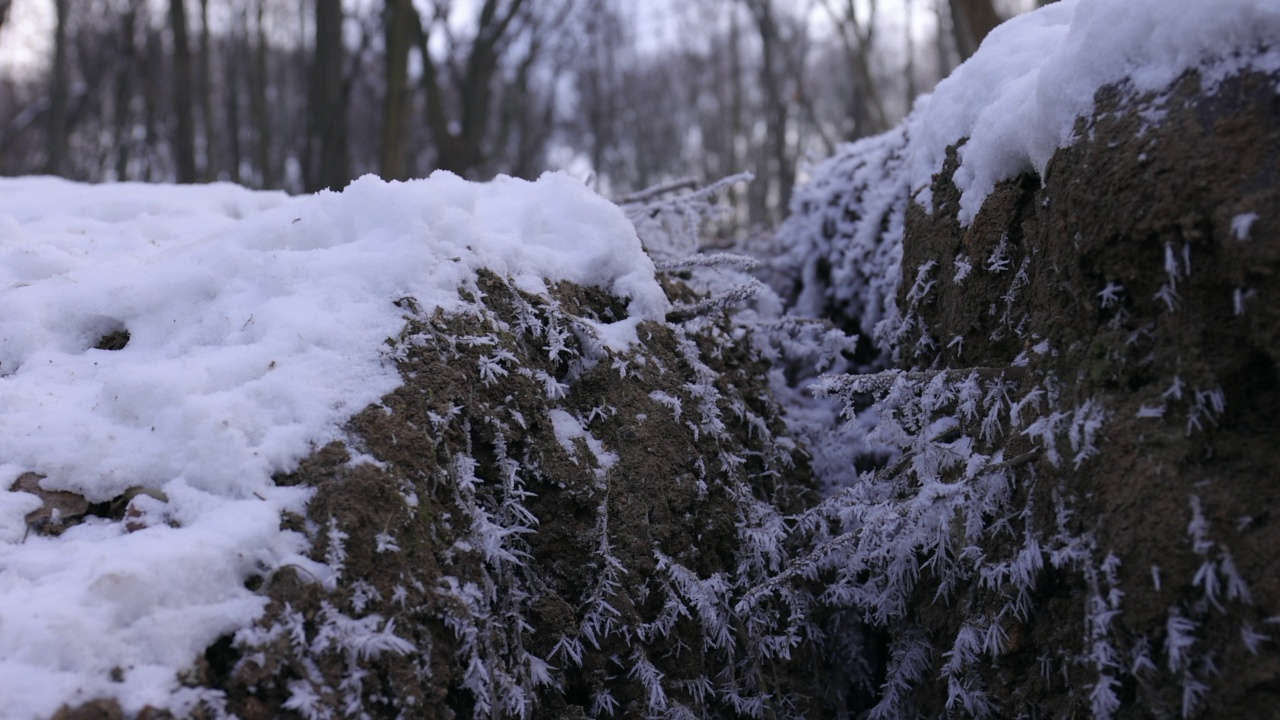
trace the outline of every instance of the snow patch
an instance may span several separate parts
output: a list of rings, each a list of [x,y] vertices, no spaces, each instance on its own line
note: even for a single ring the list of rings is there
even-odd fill
[[[1075,140],[1075,121],[1092,113],[1095,93],[1102,87],[1122,83],[1135,93],[1161,92],[1188,69],[1199,68],[1207,85],[1249,68],[1270,72],[1280,66],[1280,55],[1271,49],[1280,33],[1280,5],[1271,0],[1228,0],[1182,4],[1172,13],[1166,0],[1063,0],[1005,22],[990,33],[976,53],[937,86],[933,94],[921,98],[906,122],[913,144],[910,161],[912,184],[918,202],[932,210],[931,177],[942,170],[946,148],[968,138],[958,151],[961,163],[953,178],[961,194],[959,221],[967,227],[996,183],[1031,170],[1041,175],[1054,152]]]
[[[605,449],[602,442],[585,429],[578,420],[564,410],[552,409],[548,411],[553,424],[554,432],[559,443],[572,456],[576,455],[577,450],[573,441],[578,438],[582,438],[593,455],[600,469],[606,471],[615,465],[618,459],[617,455]]]
[[[670,306],[625,214],[568,176],[549,173],[534,183],[505,177],[483,185],[438,172],[427,179],[396,184],[365,176],[341,192],[294,198],[224,185],[185,187],[132,185],[86,186],[50,178],[0,179],[0,459],[0,704],[9,718],[49,716],[64,702],[116,696],[127,713],[177,703],[178,677],[214,639],[250,624],[262,612],[264,599],[244,588],[246,578],[290,563],[305,564],[305,538],[279,529],[281,512],[303,510],[308,494],[271,482],[315,448],[342,436],[341,423],[398,386],[400,379],[382,344],[403,326],[402,308],[459,310],[481,267],[511,278],[518,287],[544,291],[548,280],[596,286],[629,300],[627,320],[596,326],[604,343],[617,346],[633,341],[638,322],[662,319]],[[6,490],[27,471],[40,472],[44,491],[68,490],[96,503],[116,498],[130,488],[151,488],[168,498],[161,522],[129,533],[122,523],[93,517],[54,538],[27,532],[24,516],[41,505],[35,494]],[[614,458],[579,427],[602,467]]]
[[[897,347],[905,329],[917,321],[910,306],[898,308],[903,236],[908,204],[915,201],[929,213],[935,210],[931,189],[934,177],[942,173],[948,147],[955,147],[959,164],[952,178],[962,195],[957,213],[961,225],[969,225],[996,183],[1027,172],[1043,173],[1053,153],[1077,140],[1076,124],[1094,112],[1094,97],[1101,88],[1114,85],[1131,94],[1161,93],[1188,70],[1197,70],[1207,92],[1224,79],[1248,69],[1265,73],[1280,73],[1280,56],[1273,39],[1280,36],[1280,5],[1272,0],[1227,0],[1193,4],[1172,14],[1165,0],[1062,0],[1005,22],[990,33],[978,51],[926,96],[921,96],[904,122],[883,134],[840,146],[831,158],[803,170],[810,178],[794,190],[788,220],[779,228],[771,281],[799,315],[845,318],[875,345],[876,357],[864,370],[879,370],[890,357],[900,359],[916,349]],[[999,247],[990,257],[955,256],[953,282],[960,284],[979,263],[992,272],[1015,270]],[[1232,220],[1234,236],[1245,240],[1256,213],[1245,213]],[[1111,283],[1098,297],[1105,309],[1118,304],[1120,285]],[[1172,312],[1181,301],[1172,282],[1157,295]],[[1162,122],[1161,99],[1157,96],[1154,111],[1142,113],[1148,126]],[[1243,313],[1247,290],[1242,289],[1236,310]],[[932,287],[926,282],[912,289],[923,293]]]
[[[1232,233],[1236,240],[1241,241],[1246,241],[1250,239],[1250,231],[1254,222],[1259,218],[1257,212],[1249,212],[1236,215],[1232,219],[1231,223]]]

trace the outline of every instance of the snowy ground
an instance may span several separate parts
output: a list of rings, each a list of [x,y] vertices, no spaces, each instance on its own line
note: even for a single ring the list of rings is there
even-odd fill
[[[600,286],[631,299],[631,319],[601,330],[614,345],[628,343],[639,320],[661,318],[668,305],[633,229],[620,211],[565,175],[548,175],[534,183],[505,179],[479,185],[443,174],[399,185],[365,177],[343,192],[296,198],[233,187],[85,186],[43,177],[0,182],[0,489],[30,470],[45,476],[41,488],[74,492],[96,503],[117,499],[133,487],[151,491],[134,497],[134,533],[123,522],[93,517],[55,537],[30,532],[24,517],[42,505],[34,493],[0,491],[0,704],[7,718],[48,716],[61,704],[114,695],[128,713],[149,704],[180,707],[196,698],[177,695],[177,677],[216,637],[253,622],[266,600],[242,587],[247,575],[290,563],[308,566],[301,536],[278,529],[281,511],[303,507],[304,491],[276,487],[270,477],[338,434],[343,421],[397,386],[400,378],[379,350],[404,324],[395,300],[411,295],[422,308],[459,306],[457,287],[470,284],[477,268],[488,267],[535,291],[548,279]],[[123,350],[95,349],[101,338],[123,329],[130,335]]]
[[[663,317],[669,307],[632,227],[620,210],[561,174],[532,183],[503,179],[481,185],[439,175],[401,185],[364,177],[343,192],[298,198],[231,187],[84,186],[51,179],[0,180],[0,709],[13,718],[48,717],[61,703],[116,696],[127,713],[149,704],[181,710],[198,699],[179,688],[177,677],[213,639],[253,622],[265,600],[242,586],[245,577],[293,562],[322,577],[326,570],[303,557],[303,538],[279,529],[280,513],[303,507],[305,492],[273,485],[270,477],[340,433],[341,422],[398,385],[398,377],[379,349],[403,324],[395,300],[411,295],[420,307],[460,307],[457,290],[485,266],[535,292],[551,279],[599,286],[631,299],[630,319],[600,330],[615,347],[633,340],[636,322]],[[1159,90],[1190,67],[1204,67],[1209,80],[1244,66],[1280,70],[1280,53],[1266,51],[1280,34],[1280,5],[1273,0],[1188,1],[1170,13],[1167,0],[1064,0],[997,28],[977,55],[919,104],[906,124],[906,183],[928,207],[927,180],[941,168],[946,147],[968,136],[960,152],[961,222],[969,222],[994,183],[1027,170],[1042,171],[1053,151],[1071,141],[1076,118],[1091,111],[1096,89],[1127,78],[1137,91]],[[38,472],[44,491],[71,491],[99,504],[138,490],[132,533],[123,522],[91,517],[56,536],[32,533],[25,517],[42,506],[40,496],[6,490],[25,472]],[[102,337],[129,332],[122,350],[95,349]]]

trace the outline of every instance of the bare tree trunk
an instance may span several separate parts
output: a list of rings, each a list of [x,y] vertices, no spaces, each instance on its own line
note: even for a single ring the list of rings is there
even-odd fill
[[[906,78],[905,91],[907,112],[910,112],[913,103],[918,93],[916,74],[915,57],[916,51],[914,39],[914,6],[912,0],[907,0],[905,4],[905,10],[906,16],[905,29],[906,65],[905,72]]]
[[[0,0],[0,29],[4,29],[3,28],[12,0]]]
[[[409,54],[417,35],[422,33],[420,17],[411,0],[384,0],[384,26],[386,51],[386,93],[384,107],[380,167],[381,176],[388,180],[404,180],[410,175],[407,140],[409,100],[408,64]]]
[[[541,32],[533,32],[529,38],[530,50],[516,68],[516,72],[508,92],[504,93],[498,114],[499,118],[497,134],[493,147],[495,151],[507,153],[508,173],[516,177],[532,178],[541,159],[541,153],[550,138],[555,106],[554,91],[551,98],[540,98],[530,91],[536,61],[542,53],[542,45],[545,39]],[[561,75],[561,69],[552,68],[551,75]],[[540,109],[535,110],[541,101],[545,101]]]
[[[996,10],[992,0],[949,0],[952,19],[952,26],[956,39],[958,49],[963,59],[970,57],[992,29],[1001,23],[1003,19]]]
[[[242,8],[236,17],[228,39],[229,52],[225,53],[226,101],[226,135],[228,142],[231,181],[237,184],[244,184],[244,178],[242,173],[243,153],[241,142],[241,119],[240,115],[241,99],[241,83],[244,72],[244,57],[248,47],[247,30],[247,8]]]
[[[507,31],[523,4],[523,0],[510,0],[505,16],[499,13],[497,0],[486,0],[481,12],[480,22],[467,64],[468,81],[462,85],[461,159],[457,169],[464,172],[478,168],[484,162],[483,138],[491,117],[493,78],[497,70],[502,45]]]
[[[70,71],[68,53],[68,39],[69,0],[55,0],[55,13],[54,54],[49,121],[48,150],[45,172],[54,175],[66,175],[68,168],[69,123],[68,112],[70,81]]]
[[[264,7],[267,0],[259,0],[256,9],[256,33],[254,65],[251,79],[250,96],[251,111],[256,132],[255,155],[262,188],[276,188],[278,181],[273,165],[272,150],[273,135],[267,100],[267,88],[269,81],[268,53],[269,49],[264,18]]]
[[[162,84],[163,75],[160,70],[168,60],[159,32],[152,29],[144,24],[146,35],[146,42],[144,46],[144,60],[140,65],[144,83],[143,104],[144,141],[141,146],[143,158],[141,165],[141,181],[151,182],[156,180],[158,149],[167,141],[160,127],[168,115],[164,107],[165,93]]]
[[[580,112],[584,121],[591,167],[598,176],[612,176],[616,145],[618,92],[621,86],[617,71],[617,55],[622,45],[620,26],[615,3],[594,2],[589,5],[589,14],[585,29],[589,59],[577,72],[577,80],[580,90]],[[611,177],[616,183],[620,177]]]
[[[740,142],[749,148],[745,142],[746,138],[745,117],[745,80],[741,41],[741,31],[738,13],[734,10],[730,19],[730,73],[732,77],[731,120],[731,136],[729,142],[729,167],[732,172],[740,172],[744,165],[744,158],[740,148]],[[737,188],[731,188],[730,193],[730,201],[737,208],[739,222],[744,219],[742,206],[744,198]],[[750,205],[750,195],[748,191],[746,202]],[[751,214],[748,206],[746,215]]]
[[[308,103],[308,126],[304,172],[304,187],[309,193],[328,188],[339,190],[350,180],[346,112],[343,89],[344,50],[342,34],[343,13],[341,0],[315,0],[315,45],[310,70],[310,87]]]
[[[557,4],[544,2],[539,5],[528,4],[526,14],[512,32],[523,36],[523,56],[518,62],[512,61],[515,72],[505,84],[497,111],[497,128],[489,149],[490,154],[504,159],[506,167],[504,171],[516,177],[533,178],[540,172],[556,124],[557,90],[554,83],[539,91],[536,78],[540,67],[551,77],[563,77],[568,73],[573,53],[558,51],[554,36],[572,14],[578,13],[583,6],[572,0]],[[504,40],[506,46],[499,53],[507,53],[511,43]]]
[[[852,139],[870,135],[883,131],[889,126],[888,117],[877,81],[871,70],[871,57],[874,51],[875,14],[877,9],[875,0],[869,3],[869,16],[865,24],[860,20],[854,0],[847,0],[843,15],[837,13],[833,5],[835,0],[822,0],[824,9],[838,29],[841,43],[855,82],[856,94],[853,110],[855,121]],[[910,40],[910,27],[907,31]]]
[[[427,97],[428,127],[437,150],[437,167],[464,176],[480,168],[487,158],[484,143],[492,119],[493,81],[513,24],[522,11],[526,0],[485,0],[478,16],[477,28],[460,75],[446,74],[430,55],[428,32],[420,33],[419,44],[424,66],[423,81]],[[444,83],[451,80],[457,94],[460,113],[456,119],[451,117],[444,98]]]
[[[115,81],[114,118],[116,153],[115,176],[118,181],[129,180],[129,166],[131,153],[133,117],[131,107],[133,99],[133,80],[138,60],[135,39],[138,0],[132,0],[121,15],[120,29],[121,41],[121,61],[115,69]]]
[[[173,144],[178,183],[193,183],[198,180],[195,160],[193,96],[191,85],[191,68],[192,60],[188,37],[185,4],[185,0],[170,0],[169,15],[173,41],[173,97],[176,128]]]
[[[788,143],[789,113],[782,75],[783,60],[779,55],[785,51],[771,0],[744,0],[752,14],[761,41],[762,63],[760,70],[761,82],[765,96],[765,111],[772,181],[776,183],[776,209],[781,210],[788,207],[795,176],[795,170]],[[773,219],[768,214],[757,219]]]
[[[934,41],[937,65],[936,72],[939,79],[946,78],[954,68],[957,62],[961,61],[958,48],[953,55],[951,46],[955,41],[956,37],[954,32],[950,33],[945,32],[946,27],[953,22],[950,17],[951,13],[947,0],[936,0],[933,6],[934,14],[938,30],[934,35]],[[949,44],[948,37],[952,40]]]
[[[590,148],[591,166],[596,173],[603,173],[607,162],[606,154],[613,146],[614,123],[613,100],[611,94],[612,70],[611,53],[608,49],[597,56],[594,66],[578,80],[589,87],[592,101],[585,111],[590,138]]]
[[[201,26],[200,55],[202,121],[205,135],[205,153],[204,180],[213,181],[218,180],[222,161],[218,127],[214,121],[213,100],[214,96],[211,57],[211,35],[208,8],[209,0],[200,0]]]

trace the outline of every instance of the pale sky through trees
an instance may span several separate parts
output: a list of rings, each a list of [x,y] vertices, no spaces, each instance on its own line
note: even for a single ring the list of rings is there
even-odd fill
[[[0,33],[0,72],[8,74],[18,69],[45,62],[51,45],[53,23],[51,0],[15,0],[10,8],[8,16]]]
[[[883,132],[904,116],[917,95],[927,92],[973,50],[976,30],[951,19],[976,7],[1008,16],[1029,7],[1033,0],[458,0],[451,5],[424,0],[298,0],[73,0],[68,7],[61,82],[54,81],[56,22],[53,0],[15,0],[0,36],[0,175],[52,172],[82,181],[222,180],[295,192],[337,187],[367,172],[402,179],[445,168],[476,180],[503,174],[532,178],[546,170],[567,169],[612,196],[685,177],[704,183],[746,171],[757,179],[746,191],[733,193],[737,226],[766,227],[781,219],[804,162],[828,156],[839,143]],[[495,16],[483,43],[476,40],[484,6]],[[185,17],[185,43],[171,29],[177,17]],[[390,33],[393,6],[406,18]]]
[[[50,51],[53,26],[53,0],[14,0],[0,35],[0,73],[13,73],[19,69],[46,62]],[[697,12],[698,2],[681,2],[674,0],[642,0],[633,4],[631,16],[637,26],[642,51],[658,51],[680,41],[681,37],[690,34],[689,16]],[[918,23],[933,26],[934,22],[926,0],[879,0],[885,12],[901,23],[906,4],[917,6]],[[810,5],[817,32],[828,33],[832,30],[819,6],[822,0],[789,0],[793,12]],[[997,8],[1007,17],[1029,10],[1034,4],[1034,0],[997,0]],[[346,3],[353,9],[361,5],[373,5],[375,0],[357,0]],[[921,34],[916,40],[923,42],[928,38]],[[463,6],[474,1],[466,0]]]

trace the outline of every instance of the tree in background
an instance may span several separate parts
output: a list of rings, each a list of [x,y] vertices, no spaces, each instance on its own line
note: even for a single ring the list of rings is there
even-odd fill
[[[735,227],[769,227],[783,215],[806,158],[828,156],[837,143],[880,132],[905,115],[914,99],[965,58],[999,19],[990,0],[685,0],[664,5],[653,0],[401,0],[366,1],[184,0],[20,0],[52,3],[55,17],[47,65],[0,79],[0,174],[48,172],[84,180],[228,181],[295,192],[340,187],[367,171],[398,180],[442,169],[477,179],[503,173],[530,178],[549,168],[567,168],[616,196],[686,177],[702,183],[747,170],[757,179],[730,194]],[[1,20],[11,0],[0,0]]]
[[[554,67],[557,37],[578,3],[574,0],[485,0],[466,34],[458,34],[458,7],[442,0],[430,4],[416,37],[422,65],[421,82],[424,93],[424,116],[434,158],[433,167],[465,176],[485,175],[504,170],[526,175],[538,171],[541,163],[530,155],[550,138],[544,137],[531,150],[528,137],[550,134],[537,126],[554,99],[555,87],[543,84],[542,72]]]
[[[759,38],[760,57],[759,68],[760,86],[763,91],[762,104],[767,142],[760,155],[761,164],[766,171],[755,185],[759,199],[750,205],[751,220],[755,225],[764,222],[771,194],[778,193],[777,207],[784,208],[789,205],[790,193],[794,183],[796,162],[789,136],[792,113],[788,97],[788,79],[797,77],[784,58],[791,44],[785,34],[780,13],[774,9],[774,0],[740,0],[748,10]]]
[[[7,18],[9,10],[12,0],[0,0],[0,29],[2,29]]]
[[[841,6],[837,0],[821,0],[821,6],[834,26],[844,58],[844,66],[852,73],[854,90],[850,95],[851,103],[850,111],[856,135],[871,135],[889,128],[889,114],[885,107],[879,82],[872,67],[872,60],[875,52],[877,0],[867,2],[866,19],[862,18],[855,0],[848,0]],[[906,35],[907,50],[906,55],[909,64],[913,59],[911,27],[909,23]],[[910,63],[904,72],[909,86],[914,84],[914,66]],[[914,98],[913,86],[907,94]]]
[[[970,57],[976,50],[988,33],[998,25],[1003,19],[994,7],[992,0],[950,0],[950,5],[953,31],[955,35],[957,46],[963,59]]]
[[[309,91],[307,107],[307,130],[303,172],[304,187],[309,193],[327,188],[339,190],[351,179],[348,153],[347,90],[345,62],[346,56],[343,34],[344,13],[341,0],[314,0],[314,42],[310,62]]]
[[[401,180],[409,178],[413,167],[410,156],[408,127],[410,122],[411,96],[409,65],[411,51],[420,41],[422,34],[421,21],[411,0],[385,0],[383,15],[385,70],[386,83],[384,97],[381,154],[379,164],[381,177],[391,180]]]
[[[215,93],[211,55],[212,32],[210,27],[209,10],[209,0],[199,0],[201,28],[199,52],[200,94],[200,105],[206,156],[202,178],[206,181],[217,180],[220,174],[219,169],[221,157],[219,128],[213,119],[213,105]]]
[[[53,44],[53,65],[50,81],[49,121],[47,157],[44,171],[49,174],[64,175],[68,174],[69,110],[69,96],[71,89],[69,50],[69,0],[55,0],[55,24]]]
[[[194,183],[197,179],[195,156],[195,137],[192,80],[192,58],[188,37],[185,0],[169,0],[169,17],[172,42],[172,53],[173,115],[176,122],[172,145],[176,168],[177,183]]]

